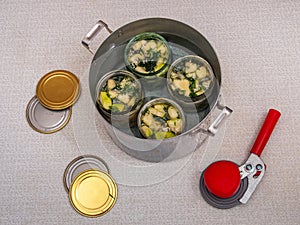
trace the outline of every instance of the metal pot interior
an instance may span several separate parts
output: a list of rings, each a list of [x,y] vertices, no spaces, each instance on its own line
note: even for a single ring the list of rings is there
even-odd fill
[[[172,62],[173,62],[180,57],[187,55],[199,55],[208,61],[212,68],[218,84],[214,87],[213,93],[207,100],[208,107],[200,111],[185,112],[187,124],[185,134],[199,125],[208,115],[215,105],[219,97],[221,82],[221,74],[219,62],[215,52],[209,43],[198,31],[183,23],[173,20],[161,18],[150,18],[136,21],[128,24],[116,30],[104,41],[95,54],[91,65],[89,77],[89,85],[92,98],[94,103],[96,104],[96,87],[98,82],[103,75],[113,70],[121,69],[125,69],[124,56],[125,47],[131,38],[138,34],[145,32],[156,32],[163,36],[168,42],[172,52]],[[145,84],[146,88],[145,93],[145,97],[162,97],[171,98],[166,87],[162,86],[157,88],[149,87]],[[129,128],[128,127],[124,129],[120,128],[123,132],[142,139],[137,127]],[[113,123],[110,121],[104,117],[109,123]],[[98,110],[101,115],[101,111],[98,108]]]

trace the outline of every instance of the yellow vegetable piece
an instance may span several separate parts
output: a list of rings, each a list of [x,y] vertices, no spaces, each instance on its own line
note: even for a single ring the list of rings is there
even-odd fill
[[[117,97],[118,93],[115,91],[109,91],[108,93],[109,95],[112,99]]]
[[[112,104],[111,109],[112,111],[116,112],[120,112],[124,111],[125,107],[125,105],[124,104],[116,103],[114,104]]]
[[[163,63],[157,63],[157,64],[154,70],[155,70],[155,72],[161,69],[165,64]]]
[[[163,54],[167,52],[167,47],[164,45],[160,45],[157,50],[161,52],[161,54]]]
[[[110,110],[111,105],[112,107],[112,102],[111,98],[109,98],[106,92],[100,92],[100,101],[104,109],[109,110]]]
[[[147,125],[150,126],[152,122],[153,118],[152,114],[150,113],[146,113],[146,114],[142,116],[141,120]]]
[[[185,91],[185,96],[189,96],[190,95],[190,91],[189,86],[190,85],[188,80],[177,80],[177,79],[173,81],[174,86],[179,89]]]
[[[182,132],[183,125],[182,120],[183,119],[171,119],[173,120],[168,120],[167,123],[171,130],[172,131],[177,134]]]
[[[197,69],[197,64],[189,62],[186,62],[185,65],[186,66],[185,71],[187,73],[191,73],[196,71]]]
[[[138,41],[131,47],[136,51],[140,49],[142,45],[142,41]]]
[[[119,84],[120,87],[123,88],[124,88],[127,82],[128,82],[128,78],[124,77],[126,78],[123,78],[123,79]]]
[[[176,109],[172,106],[169,106],[168,109],[168,113],[171,119],[176,119],[178,117],[178,113]]]
[[[135,68],[136,71],[142,73],[148,73],[145,69],[144,67],[139,67],[139,66]]]
[[[156,104],[155,106],[154,104],[154,108],[158,110],[159,111],[164,112],[164,104]]]
[[[128,104],[130,100],[129,95],[125,94],[120,94],[119,96],[118,94],[118,99],[122,102],[126,104]]]
[[[153,133],[153,131],[148,127],[144,125],[144,126],[141,127],[141,130],[145,136],[145,137],[149,138]]]
[[[114,80],[112,79],[108,79],[107,84],[107,89],[110,90],[111,90],[116,87],[116,84]]]
[[[205,90],[201,89],[195,93],[198,97],[199,96],[205,92],[203,91]]]
[[[150,113],[157,116],[162,118],[163,116],[164,118],[165,113],[166,112],[162,111],[156,109],[152,107],[149,108]]]
[[[160,131],[155,133],[155,138],[158,139],[163,139],[170,138],[176,136],[171,132],[166,132]]]

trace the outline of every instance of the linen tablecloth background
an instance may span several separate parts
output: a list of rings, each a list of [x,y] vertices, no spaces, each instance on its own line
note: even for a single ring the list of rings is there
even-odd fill
[[[0,14],[1,83],[0,94],[1,102],[0,209],[0,224],[162,224],[166,225],[187,224],[300,224],[300,180],[299,176],[300,110],[300,1],[295,0],[279,1],[239,0],[195,1],[182,0],[174,1],[133,0],[99,1],[57,1],[1,1]],[[227,122],[223,143],[214,160],[225,159],[240,163],[246,158],[269,108],[273,107],[282,111],[282,116],[262,156],[267,166],[265,177],[248,203],[228,210],[219,210],[211,207],[201,197],[198,188],[199,177],[201,172],[198,166],[202,156],[201,149],[197,150],[185,167],[174,176],[164,182],[144,187],[133,187],[119,184],[119,197],[116,205],[106,216],[93,219],[82,217],[72,209],[62,183],[63,172],[69,161],[80,154],[74,133],[74,125],[72,121],[62,131],[49,135],[40,134],[32,130],[26,121],[25,112],[27,103],[35,93],[35,88],[40,77],[51,70],[64,69],[72,71],[82,79],[88,70],[92,57],[80,44],[83,37],[98,19],[102,19],[114,30],[129,22],[146,17],[166,17],[181,21],[195,28],[205,36],[216,50],[221,65],[223,82],[222,91],[226,102],[234,111]],[[98,40],[99,44],[108,35],[103,31]],[[107,142],[110,142],[109,136],[105,136]]]

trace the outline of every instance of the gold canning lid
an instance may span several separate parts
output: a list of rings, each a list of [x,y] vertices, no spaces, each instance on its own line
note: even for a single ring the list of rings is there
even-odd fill
[[[73,105],[78,98],[80,93],[79,80],[74,74],[68,71],[62,70],[56,70],[48,73],[42,77],[38,83],[36,90],[36,94],[39,100],[42,105],[49,109],[56,110],[60,110],[65,109]]]
[[[106,213],[112,209],[116,201],[117,197],[117,186],[115,182],[111,176],[104,172],[97,170],[87,170],[79,174],[73,181],[70,188],[69,193],[69,198],[72,205],[75,209],[77,211],[84,216],[91,217],[95,217],[100,216]]]

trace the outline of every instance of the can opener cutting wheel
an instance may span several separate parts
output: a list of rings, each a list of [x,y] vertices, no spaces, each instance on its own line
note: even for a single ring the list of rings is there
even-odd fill
[[[232,162],[224,160],[215,162],[208,166],[201,175],[200,182],[200,191],[204,199],[211,205],[217,208],[225,209],[233,207],[241,203],[245,204],[249,199],[257,187],[264,175],[266,167],[260,156],[271,135],[272,132],[280,116],[280,112],[274,109],[270,109],[262,127],[250,152],[250,156],[243,165],[239,166]]]

